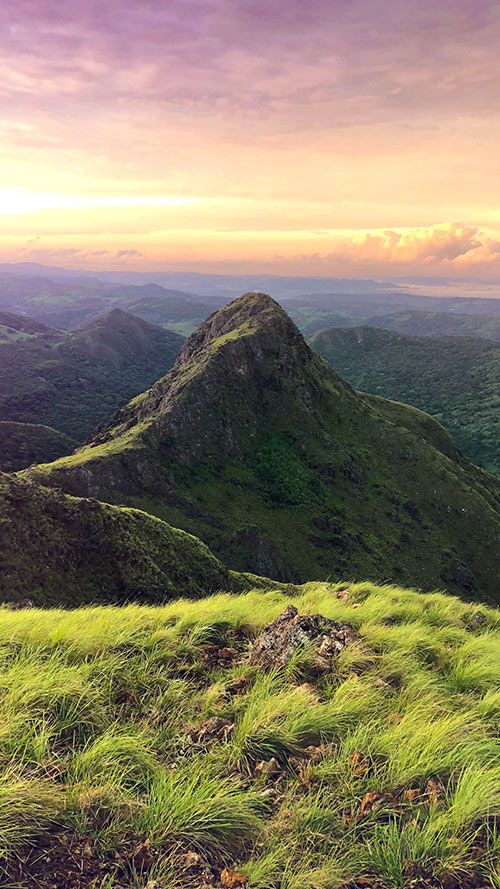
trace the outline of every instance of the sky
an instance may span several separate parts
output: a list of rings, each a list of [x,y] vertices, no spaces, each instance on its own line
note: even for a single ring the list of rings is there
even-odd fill
[[[500,3],[483,0],[398,0],[152,0],[2,0],[0,7],[0,261],[28,261],[89,269],[179,270],[370,277],[404,275],[491,278],[500,274]]]

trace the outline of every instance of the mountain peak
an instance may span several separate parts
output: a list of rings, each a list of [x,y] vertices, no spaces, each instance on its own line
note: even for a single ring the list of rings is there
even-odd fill
[[[273,331],[282,343],[303,341],[302,335],[281,306],[267,294],[255,291],[246,293],[234,300],[226,306],[209,315],[196,331],[189,336],[179,354],[176,364],[177,368],[195,359],[207,348],[226,337],[235,338],[253,333],[261,329],[269,335]]]
[[[316,409],[319,394],[317,378],[313,370],[319,360],[310,349],[301,333],[279,304],[266,294],[256,292],[245,294],[209,316],[185,342],[171,371],[142,396],[114,415],[107,427],[99,430],[96,443],[119,437],[134,427],[144,432],[164,449],[173,429],[176,444],[168,448],[170,455],[183,464],[193,460],[224,462],[236,456],[243,458],[252,450],[253,440],[267,412],[272,416],[281,411],[285,402],[292,401],[294,408],[308,415]],[[206,409],[207,403],[212,405],[209,416]]]
[[[79,329],[84,331],[98,329],[105,327],[129,326],[135,326],[151,328],[153,325],[146,321],[116,306],[98,315]]]

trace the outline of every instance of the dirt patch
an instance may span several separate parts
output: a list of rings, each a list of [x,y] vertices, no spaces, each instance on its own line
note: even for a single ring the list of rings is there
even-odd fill
[[[90,841],[74,834],[60,834],[43,838],[34,846],[27,849],[18,857],[7,864],[4,873],[0,873],[0,885],[5,889],[12,887],[27,889],[97,889],[106,885],[106,878],[112,878],[112,889],[129,889],[134,885],[131,877],[126,871],[126,863],[124,859],[113,855],[106,858],[94,854]]]

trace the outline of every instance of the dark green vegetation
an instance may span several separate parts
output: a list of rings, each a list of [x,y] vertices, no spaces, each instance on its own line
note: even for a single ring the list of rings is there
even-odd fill
[[[500,343],[464,337],[434,337],[408,336],[368,327],[349,329],[330,329],[319,332],[309,339],[309,344],[357,389],[410,404],[433,415],[449,432],[458,446],[474,463],[500,476]]]
[[[266,295],[251,293],[212,315],[186,342],[172,371],[148,392],[136,398],[75,455],[29,471],[30,477],[73,494],[136,506],[202,538],[231,569],[252,571],[284,581],[345,576],[358,579],[396,580],[425,589],[444,587],[478,597],[497,599],[500,564],[500,482],[475,468],[458,453],[450,437],[436,421],[415,409],[354,392],[308,345],[283,310]]]
[[[226,570],[199,540],[137,510],[106,505],[97,501],[72,498],[0,472],[0,601],[17,601],[27,596],[40,605],[74,606],[99,601],[118,602],[135,601],[160,602],[182,595],[196,597],[221,589],[237,590],[249,585],[247,580]]]
[[[4,329],[13,331],[0,344],[0,417],[4,420],[47,425],[74,438],[80,443],[120,406],[153,383],[171,367],[183,341],[177,334],[162,329],[115,308],[74,332],[58,331],[47,328],[37,331],[38,325],[27,318],[11,318],[11,326]]]
[[[470,337],[500,341],[500,314],[468,314],[420,310],[422,311],[404,311],[373,317],[365,321],[367,325],[412,335]],[[346,326],[344,323],[337,325],[334,321],[331,326]]]
[[[176,327],[180,322],[192,328],[203,319],[209,311],[209,307],[193,295],[176,290],[167,289],[156,284],[124,285],[84,277],[71,280],[51,280],[41,277],[0,277],[0,310],[6,309],[18,314],[25,314],[36,320],[57,328],[73,329],[88,323],[98,315],[119,307],[148,321],[168,327]]]
[[[311,648],[299,648],[285,667],[267,672],[248,660],[253,638],[291,600],[277,591],[213,597],[196,603],[179,601],[164,607],[103,607],[74,611],[0,611],[1,715],[0,752],[0,847],[1,885],[32,889],[123,889],[183,889],[239,887],[248,879],[248,889],[340,889],[359,885],[368,889],[499,887],[500,743],[500,613],[484,608],[482,616],[458,599],[362,584],[344,588],[309,583],[293,600],[301,613],[322,615],[353,625],[359,634],[319,675]]]
[[[27,467],[34,463],[48,462],[70,453],[76,448],[77,442],[65,434],[46,426],[27,423],[19,423],[7,421],[0,421],[0,469],[5,472],[13,472]]]

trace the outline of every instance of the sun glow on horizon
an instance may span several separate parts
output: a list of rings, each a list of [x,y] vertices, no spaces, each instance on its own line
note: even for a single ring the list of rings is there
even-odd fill
[[[118,208],[151,207],[173,207],[193,204],[199,201],[197,197],[161,196],[139,196],[135,195],[123,196],[105,196],[77,195],[64,193],[42,192],[27,191],[19,187],[0,187],[0,215],[17,215],[28,214],[46,210]]]

